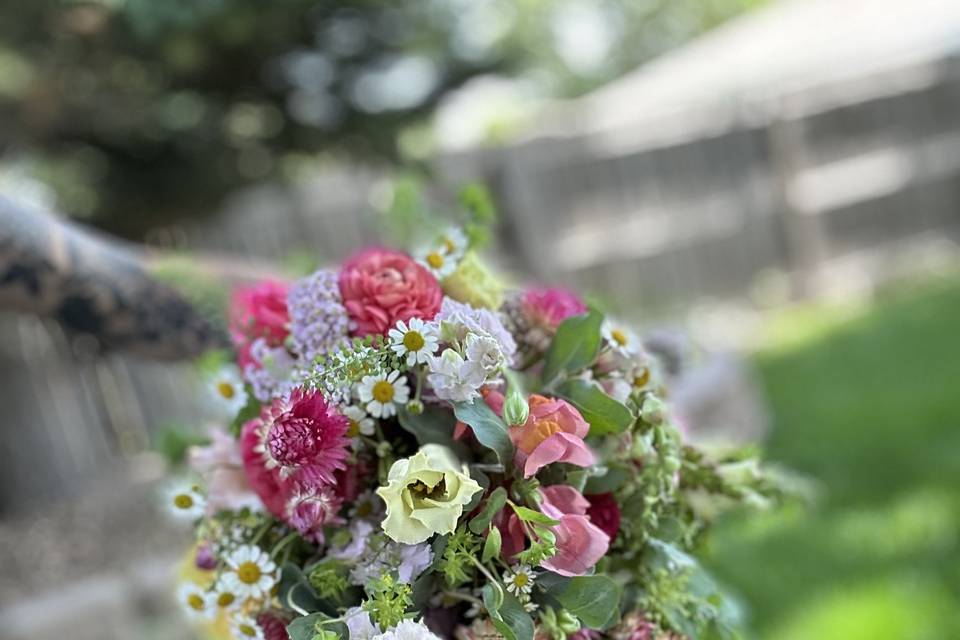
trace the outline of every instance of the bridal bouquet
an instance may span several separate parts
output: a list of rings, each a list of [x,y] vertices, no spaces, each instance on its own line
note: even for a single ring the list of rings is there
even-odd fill
[[[196,543],[180,588],[181,603],[214,637],[308,640],[543,639],[566,640],[732,637],[738,610],[689,554],[720,507],[766,501],[775,491],[750,457],[709,455],[684,441],[683,429],[668,408],[663,368],[634,332],[563,288],[508,289],[480,258],[476,222],[445,229],[411,254],[377,246],[361,250],[335,269],[322,269],[296,282],[266,281],[234,292],[230,322],[237,358],[210,375],[210,391],[234,422],[188,453],[193,479],[170,493],[170,508],[195,523]]]

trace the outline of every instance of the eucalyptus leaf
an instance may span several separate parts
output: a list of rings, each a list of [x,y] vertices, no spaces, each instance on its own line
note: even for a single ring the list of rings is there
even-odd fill
[[[488,583],[482,590],[484,604],[495,627],[506,640],[533,640],[534,626],[532,619],[515,596],[506,591],[498,584]]]
[[[312,640],[317,632],[316,623],[328,618],[328,617],[321,613],[314,613],[309,615],[294,619],[286,628],[289,636],[291,640]]]
[[[476,439],[484,446],[494,451],[499,461],[507,471],[513,466],[514,446],[509,437],[506,425],[483,400],[476,400],[471,403],[454,403],[454,411],[456,418],[470,426]]]
[[[468,524],[468,528],[475,534],[479,535],[489,527],[494,517],[503,509],[506,504],[507,498],[507,491],[502,487],[497,487],[487,498],[483,508]]]
[[[592,629],[605,629],[618,620],[621,588],[613,579],[603,575],[581,576],[569,578],[550,573],[546,573],[538,577],[537,584],[545,590],[546,594],[555,600],[565,609],[577,617],[586,626]]]
[[[588,478],[583,494],[601,494],[615,491],[624,485],[630,475],[628,471],[625,467],[619,465],[609,467],[604,475],[594,476]]]
[[[605,393],[596,383],[581,379],[572,379],[566,381],[557,388],[556,394],[565,399],[575,406],[584,418],[590,425],[590,435],[603,435],[611,433],[621,433],[630,427],[634,423],[635,418],[630,409]]]
[[[568,318],[560,324],[546,354],[542,376],[543,382],[548,385],[564,373],[576,373],[591,365],[597,357],[601,344],[601,327],[603,315],[591,309],[588,313]]]

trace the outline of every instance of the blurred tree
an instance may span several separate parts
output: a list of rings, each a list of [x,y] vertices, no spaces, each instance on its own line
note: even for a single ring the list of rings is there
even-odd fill
[[[492,72],[535,77],[550,95],[573,95],[594,87],[760,0],[427,0],[109,0],[0,0],[0,153],[55,190],[59,206],[115,232],[136,238],[158,222],[209,211],[229,190],[263,178],[288,176],[319,150],[390,161],[399,159],[398,133],[424,121],[441,97],[475,75]]]

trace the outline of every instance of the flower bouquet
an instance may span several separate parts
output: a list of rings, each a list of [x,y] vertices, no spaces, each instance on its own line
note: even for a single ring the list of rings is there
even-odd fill
[[[210,374],[210,392],[232,417],[232,428],[213,431],[210,442],[188,452],[194,479],[171,494],[171,509],[195,522],[196,542],[179,593],[184,607],[214,635],[274,640],[398,640],[435,638],[531,640],[730,637],[734,632],[738,610],[690,555],[719,506],[767,500],[776,489],[749,458],[711,456],[688,443],[667,406],[663,368],[633,332],[563,288],[508,289],[480,260],[475,222],[445,229],[413,255],[380,247],[362,250],[335,269],[323,269],[293,283],[264,282],[235,291],[229,320],[238,360]]]

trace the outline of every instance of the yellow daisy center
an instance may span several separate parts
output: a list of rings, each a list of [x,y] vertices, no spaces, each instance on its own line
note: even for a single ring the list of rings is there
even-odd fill
[[[220,607],[227,607],[231,605],[236,600],[235,596],[231,593],[227,592],[223,592],[218,596],[217,601],[217,605]]]
[[[359,433],[359,423],[355,420],[348,418],[348,424],[347,437],[356,437]]]
[[[444,257],[438,252],[434,251],[426,255],[426,262],[434,269],[439,269],[444,266],[445,261]]]
[[[179,494],[174,497],[173,501],[175,506],[180,509],[188,509],[194,506],[194,500],[190,495],[186,494]]]
[[[380,403],[386,403],[392,401],[394,394],[394,389],[393,384],[385,380],[381,380],[374,385],[372,391],[373,398]]]
[[[628,342],[628,338],[626,334],[623,330],[619,329],[615,329],[611,331],[611,337],[617,344],[621,346],[625,346]]]
[[[204,608],[204,600],[199,594],[195,593],[191,593],[187,598],[187,604],[193,609],[199,611]]]
[[[514,585],[519,588],[523,588],[527,585],[529,581],[529,577],[524,573],[519,573],[514,576],[513,581]]]
[[[423,348],[425,344],[425,340],[421,333],[417,331],[410,330],[403,336],[403,345],[409,352],[416,352]]]
[[[642,387],[646,386],[650,379],[650,374],[649,369],[644,369],[644,371],[633,379],[633,386],[638,387]]]
[[[236,394],[236,392],[233,385],[228,382],[222,381],[217,384],[217,391],[223,398],[228,399],[232,399]]]
[[[250,637],[256,637],[257,633],[256,629],[250,625],[246,624],[240,624],[237,628],[240,633],[245,636]]]
[[[249,585],[257,583],[260,579],[262,574],[260,567],[254,562],[248,561],[239,565],[237,569],[237,574],[241,582]]]
[[[449,254],[453,252],[455,248],[455,244],[452,240],[448,238],[444,238],[443,243],[444,241],[444,248],[445,252]]]

